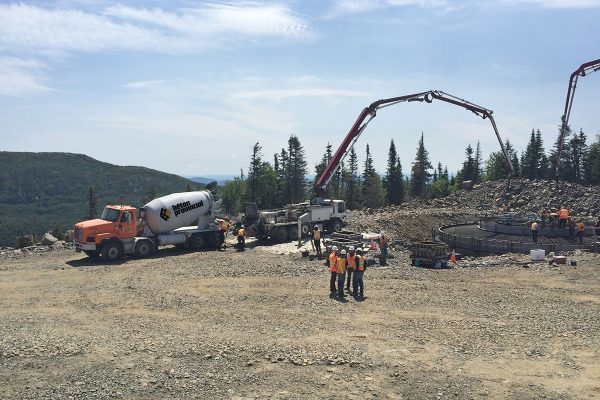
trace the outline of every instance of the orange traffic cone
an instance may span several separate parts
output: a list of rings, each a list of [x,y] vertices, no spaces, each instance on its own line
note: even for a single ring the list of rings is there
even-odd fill
[[[455,251],[455,249],[453,249],[450,257],[450,262],[454,264],[458,263],[457,262]]]

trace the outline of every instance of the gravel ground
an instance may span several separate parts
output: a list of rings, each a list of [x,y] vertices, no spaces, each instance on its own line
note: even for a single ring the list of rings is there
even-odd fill
[[[366,299],[341,301],[328,297],[328,273],[323,263],[282,249],[278,255],[258,247],[240,253],[228,248],[225,252],[184,252],[165,248],[148,260],[128,259],[116,264],[96,264],[69,249],[13,254],[0,260],[0,399],[146,399],[150,398],[303,399],[476,399],[480,398],[537,399],[587,399],[600,397],[600,295],[600,257],[590,254],[577,254],[578,266],[551,267],[546,263],[532,263],[520,255],[467,259],[451,270],[430,270],[410,267],[406,253],[395,252],[389,267],[370,267],[365,273]]]

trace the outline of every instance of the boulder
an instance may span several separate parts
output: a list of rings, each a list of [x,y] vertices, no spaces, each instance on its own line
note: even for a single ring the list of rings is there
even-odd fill
[[[40,243],[43,245],[51,245],[57,242],[59,240],[50,233],[48,232],[44,234],[40,240]]]

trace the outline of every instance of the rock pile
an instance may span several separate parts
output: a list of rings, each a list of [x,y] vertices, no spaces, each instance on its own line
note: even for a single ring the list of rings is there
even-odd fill
[[[435,207],[466,207],[478,210],[485,210],[495,212],[512,212],[524,215],[532,213],[537,213],[543,208],[560,208],[563,204],[576,215],[583,216],[594,216],[600,214],[600,186],[585,186],[566,182],[559,184],[559,192],[557,198],[554,182],[550,181],[519,179],[510,181],[510,187],[507,180],[502,180],[482,183],[474,186],[472,191],[461,190],[445,198],[432,200],[431,205]]]
[[[378,232],[383,229],[398,243],[428,240],[432,239],[432,230],[447,225],[469,223],[477,223],[480,217],[500,215],[510,211],[519,216],[530,216],[544,208],[560,208],[563,204],[572,211],[572,215],[588,217],[592,217],[600,214],[600,186],[586,186],[570,183],[561,183],[557,199],[553,181],[517,179],[511,181],[509,187],[507,180],[493,181],[474,185],[472,190],[460,190],[444,198],[429,200],[412,200],[397,206],[390,206],[379,209],[367,209],[349,213],[347,220],[349,230]]]

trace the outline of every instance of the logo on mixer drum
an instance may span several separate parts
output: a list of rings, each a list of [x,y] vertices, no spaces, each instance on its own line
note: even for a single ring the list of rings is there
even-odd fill
[[[171,213],[168,209],[162,208],[161,207],[160,216],[164,221],[168,221],[171,215]]]

